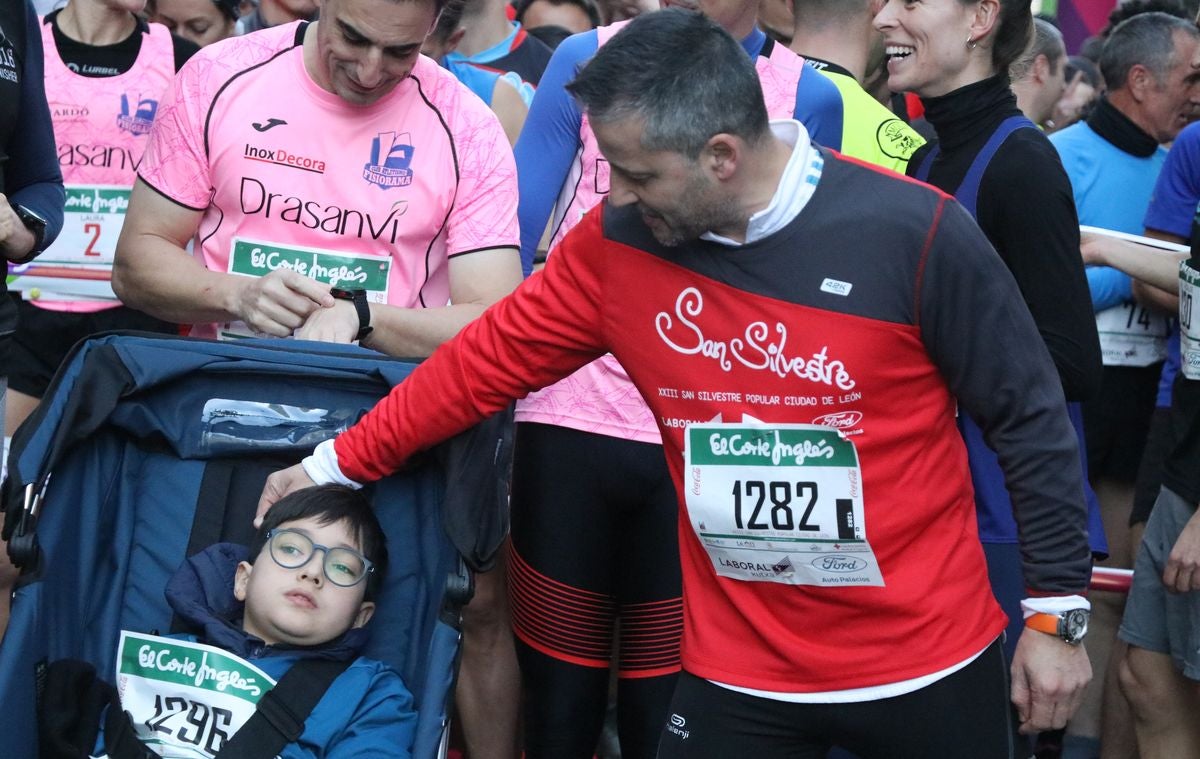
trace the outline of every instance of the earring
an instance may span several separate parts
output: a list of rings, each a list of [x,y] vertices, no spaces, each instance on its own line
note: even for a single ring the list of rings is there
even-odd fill
[[[967,40],[966,45],[969,50],[974,50],[977,46],[977,42],[971,38],[970,34]]]

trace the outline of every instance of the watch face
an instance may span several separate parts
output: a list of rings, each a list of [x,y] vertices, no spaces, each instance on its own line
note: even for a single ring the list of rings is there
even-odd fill
[[[1074,609],[1062,614],[1060,631],[1064,640],[1070,643],[1079,643],[1087,633],[1090,615],[1088,611],[1083,609]]]
[[[42,230],[46,227],[47,221],[40,215],[33,211],[22,206],[14,206],[16,213],[21,220],[27,227]]]

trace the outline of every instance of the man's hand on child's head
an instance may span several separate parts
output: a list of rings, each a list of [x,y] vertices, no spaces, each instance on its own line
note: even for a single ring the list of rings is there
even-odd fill
[[[261,527],[264,516],[273,504],[284,496],[293,491],[317,485],[307,474],[302,465],[298,464],[283,470],[277,471],[268,477],[258,504],[254,522],[255,529]]]

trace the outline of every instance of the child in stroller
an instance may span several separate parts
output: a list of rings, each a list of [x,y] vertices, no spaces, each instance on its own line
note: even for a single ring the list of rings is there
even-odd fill
[[[195,635],[176,639],[125,633],[118,658],[119,707],[110,706],[91,754],[128,755],[132,738],[161,756],[183,757],[242,756],[237,731],[251,719],[265,691],[301,661],[335,662],[330,681],[303,723],[302,732],[281,750],[280,757],[410,757],[416,720],[411,695],[398,674],[386,664],[360,655],[387,561],[384,533],[367,500],[357,492],[337,485],[300,490],[275,504],[249,547],[219,542],[189,559],[169,582],[165,596],[176,614]]]

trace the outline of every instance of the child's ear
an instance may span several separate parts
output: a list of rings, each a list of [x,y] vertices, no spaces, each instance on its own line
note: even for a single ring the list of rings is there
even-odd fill
[[[376,607],[375,602],[363,601],[350,628],[360,628],[366,625],[372,617]]]
[[[235,574],[233,592],[237,601],[242,602],[246,600],[248,582],[254,567],[249,562],[243,561],[238,564]]]

